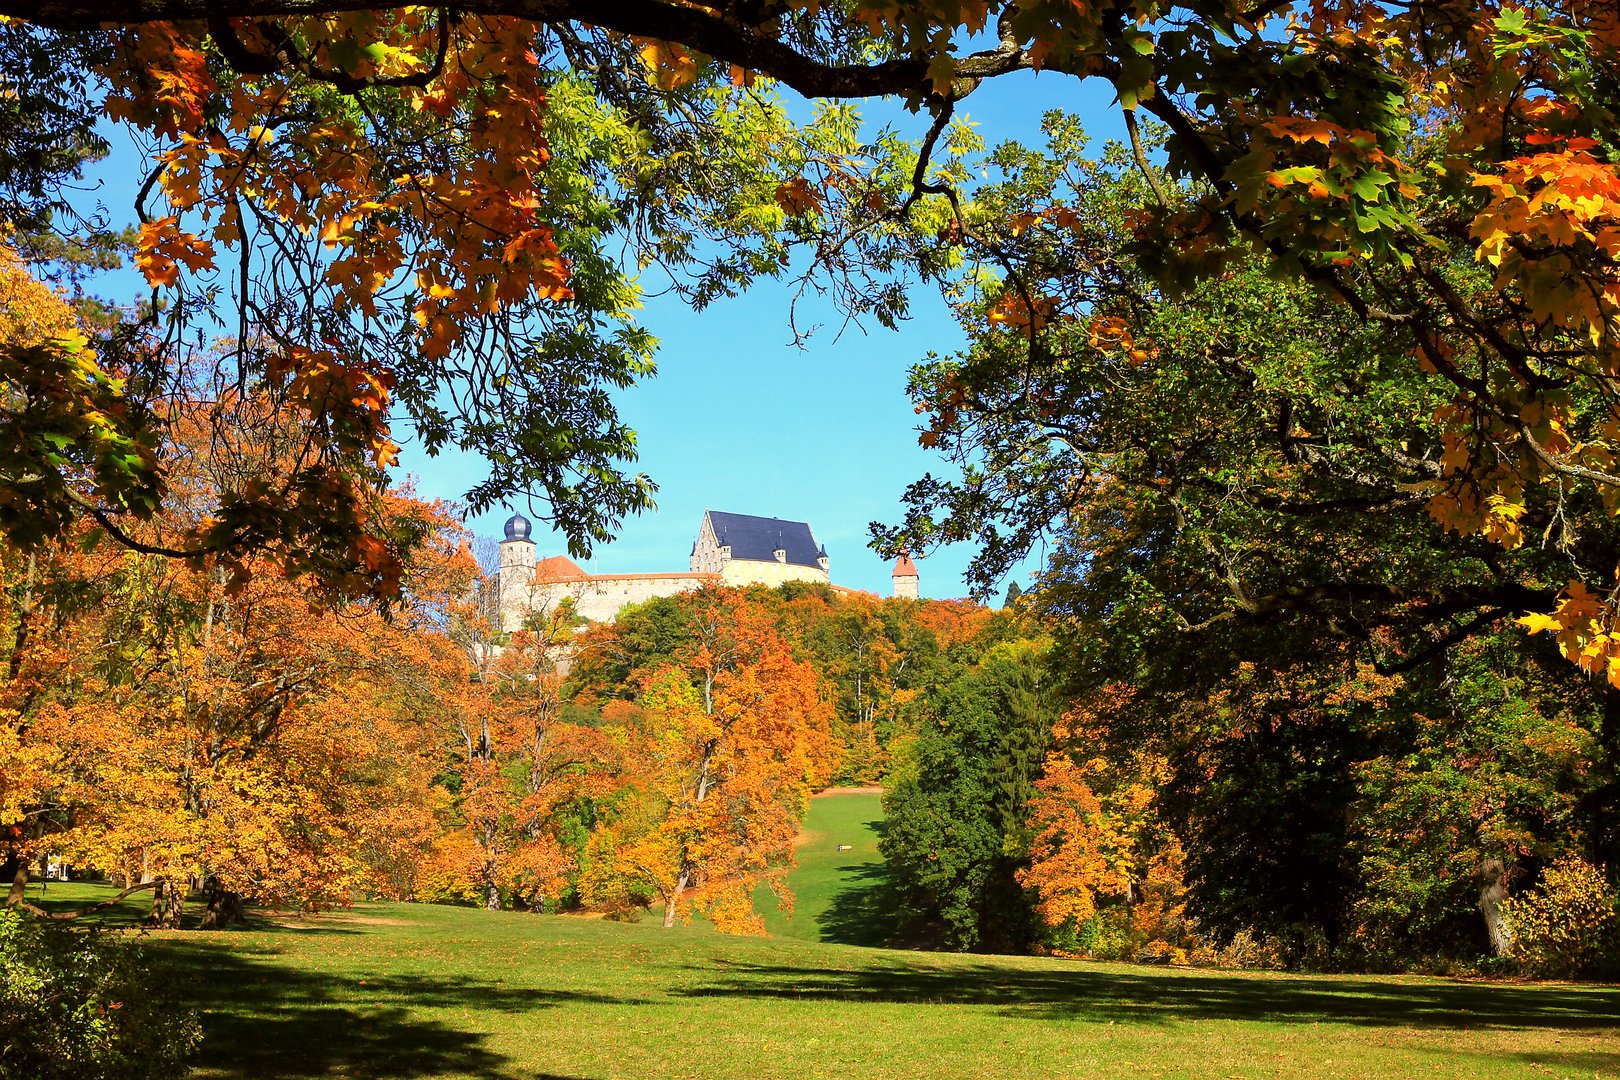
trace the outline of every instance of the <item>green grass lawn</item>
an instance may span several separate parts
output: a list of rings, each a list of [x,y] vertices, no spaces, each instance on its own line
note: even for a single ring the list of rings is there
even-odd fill
[[[798,865],[790,877],[796,903],[791,918],[778,911],[774,898],[765,890],[756,895],[756,908],[763,913],[770,934],[813,941],[875,946],[893,943],[894,932],[883,898],[887,880],[884,861],[876,848],[882,825],[881,796],[872,790],[834,790],[811,799],[797,853]],[[846,844],[851,850],[836,850]]]
[[[1028,958],[962,956],[870,949],[785,938],[732,939],[695,927],[664,931],[652,920],[634,924],[414,905],[365,904],[343,913],[269,921],[249,932],[148,934],[145,945],[204,1016],[203,1074],[208,1076],[533,1077],[1144,1077],[1620,1076],[1620,988],[1469,983],[1429,978],[1315,977],[1157,969]],[[51,886],[48,903],[105,892],[88,886]]]

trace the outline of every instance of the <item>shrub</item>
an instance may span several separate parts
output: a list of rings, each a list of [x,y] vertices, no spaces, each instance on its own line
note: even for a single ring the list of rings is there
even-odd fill
[[[161,993],[139,950],[96,931],[70,929],[25,917],[15,910],[0,910],[0,1074],[22,1077],[115,1080],[183,1075],[184,1063],[202,1039],[197,1018]]]
[[[1128,908],[1121,905],[1111,905],[1098,910],[1086,920],[1072,920],[1046,931],[1046,948],[1056,955],[1074,958],[1129,961],[1137,958],[1137,943],[1132,940]]]
[[[1561,977],[1600,973],[1620,965],[1620,906],[1614,891],[1600,869],[1572,855],[1547,866],[1537,887],[1504,902],[1501,909],[1515,940],[1515,950],[1522,968],[1533,974]]]

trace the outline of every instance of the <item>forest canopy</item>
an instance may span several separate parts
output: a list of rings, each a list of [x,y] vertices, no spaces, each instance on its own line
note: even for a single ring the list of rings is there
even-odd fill
[[[1290,594],[1232,577],[1227,618],[1350,602],[1429,606],[1443,637],[1482,619],[1520,618],[1589,672],[1620,664],[1608,529],[1615,498],[1616,175],[1611,144],[1620,20],[1605,3],[1146,2],[986,4],[481,4],[439,9],[310,4],[152,2],[109,24],[99,6],[11,1],[4,10],[8,123],[0,204],[23,252],[90,253],[112,241],[73,213],[63,187],[100,148],[99,123],[128,126],[147,148],[132,253],[153,294],[84,344],[7,346],[7,384],[31,400],[4,472],[19,495],[7,535],[34,544],[85,515],[122,543],[193,558],[256,549],[340,595],[390,595],[411,536],[385,530],[376,500],[405,424],[432,450],[453,445],[483,454],[491,474],[466,493],[474,510],[524,490],[543,497],[576,553],[652,502],[652,479],[631,470],[636,448],[607,394],[651,372],[654,339],[628,318],[638,286],[607,250],[627,237],[638,264],[663,263],[698,306],[806,263],[850,313],[902,318],[909,278],[938,281],[958,303],[979,358],[919,387],[928,444],[963,450],[954,428],[982,402],[1035,433],[1090,456],[1073,483],[1117,483],[1114,458],[1064,426],[1068,406],[1125,397],[1090,367],[1113,361],[1126,379],[1155,378],[1170,356],[1150,311],[1222,288],[1234,272],[1276,282],[1377,352],[1404,389],[1371,402],[1389,436],[1363,439],[1304,419],[1315,408],[1290,386],[1261,384],[1250,415],[1268,414],[1280,487],[1338,478],[1284,513],[1420,504],[1436,531],[1511,554],[1528,545],[1554,553],[1567,572],[1529,580],[1459,557],[1448,592],[1410,596],[1351,575],[1332,597],[1311,581]],[[1017,164],[1021,194],[975,175],[999,160],[953,118],[979,84],[1023,69],[1108,80],[1127,119],[1135,187],[1121,193],[1101,252],[1084,169],[1042,180]],[[214,511],[172,535],[155,532],[153,512],[172,462],[178,401],[204,399],[216,416],[245,407],[245,389],[304,424],[309,437],[282,477],[228,486]],[[1075,506],[1040,477],[985,463],[966,500],[925,480],[886,548],[980,537],[989,573]],[[919,138],[862,143],[851,101],[897,94],[923,115]],[[1346,354],[1315,368],[1342,400],[1369,397]],[[1246,383],[1216,344],[1193,364],[1229,388]],[[794,124],[781,89],[827,101],[811,124]]]
[[[101,4],[0,0],[0,566],[7,637],[0,686],[0,818],[20,903],[29,859],[56,850],[154,892],[153,923],[175,926],[188,882],[204,888],[210,926],[230,922],[244,901],[317,907],[356,893],[505,907],[708,918],[726,930],[758,932],[761,899],[789,906],[793,839],[811,791],[836,779],[884,784],[890,909],[918,943],[1101,956],[1347,967],[1506,964],[1557,975],[1613,971],[1620,914],[1620,533],[1620,13],[1606,0],[956,3],[487,0],[436,9],[285,0],[144,0],[111,21]],[[1042,543],[1048,566],[1006,609],[844,595],[828,588],[703,589],[582,628],[567,604],[508,623],[456,517],[527,493],[581,555],[654,498],[613,395],[653,373],[656,340],[634,317],[645,273],[662,274],[698,309],[773,277],[826,291],[849,317],[896,323],[919,286],[941,289],[968,343],[911,371],[922,442],[948,466],[908,489],[902,520],[873,528],[886,554],[969,540],[982,593]],[[1029,146],[962,120],[984,82],[1029,73],[1110,87],[1126,139],[1102,148],[1060,107]],[[458,508],[422,501],[396,480],[403,434],[433,450],[472,450],[489,464]],[[132,229],[86,209],[74,189],[118,128],[142,149]],[[129,258],[148,290],[131,306],[95,298],[93,271]],[[914,112],[912,130],[864,126],[859,103],[885,94]]]

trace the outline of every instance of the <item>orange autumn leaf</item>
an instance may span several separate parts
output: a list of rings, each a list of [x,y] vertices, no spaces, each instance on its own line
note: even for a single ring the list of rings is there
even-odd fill
[[[789,217],[798,217],[819,212],[822,206],[821,196],[813,190],[808,180],[801,176],[779,184],[774,193],[775,202]]]

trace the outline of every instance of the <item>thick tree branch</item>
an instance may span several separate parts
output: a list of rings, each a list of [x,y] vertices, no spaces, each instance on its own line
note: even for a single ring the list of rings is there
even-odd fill
[[[1225,623],[1263,621],[1291,612],[1320,613],[1325,605],[1363,603],[1389,607],[1423,605],[1414,615],[1421,619],[1448,618],[1465,611],[1485,609],[1485,614],[1468,625],[1468,634],[1503,617],[1549,610],[1556,599],[1556,589],[1536,589],[1513,583],[1477,588],[1464,588],[1438,593],[1416,591],[1389,584],[1369,582],[1337,582],[1284,588],[1262,595],[1247,594],[1238,601],[1242,606],[1231,608],[1195,623],[1180,617],[1180,631],[1197,634]]]
[[[546,24],[581,23],[624,34],[678,43],[724,61],[767,74],[807,97],[861,97],[928,92],[928,58],[902,57],[865,65],[827,64],[812,58],[759,30],[727,20],[695,6],[679,6],[654,0],[619,0],[611,4],[578,0],[466,0],[447,9],[458,14],[515,17]],[[114,22],[125,25],[164,21],[204,21],[216,25],[224,19],[326,14],[378,9],[379,4],[362,0],[135,0],[118,8]],[[0,0],[0,13],[55,29],[89,31],[108,25],[109,8],[87,0]],[[969,83],[1029,66],[1023,51],[1002,43],[997,48],[963,57],[956,62],[955,78]]]
[[[55,921],[69,921],[113,906],[134,893],[155,888],[162,882],[155,880],[130,886],[114,896],[95,904],[69,911],[52,912],[25,901],[19,902],[16,906],[38,917]]]
[[[1453,629],[1417,652],[1396,662],[1376,662],[1374,668],[1381,675],[1396,675],[1415,669],[1504,618],[1517,613],[1506,608],[1495,607],[1486,610],[1470,621]]]

